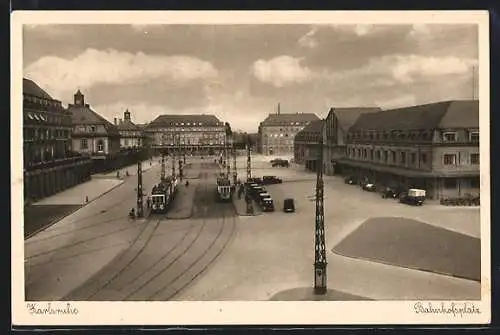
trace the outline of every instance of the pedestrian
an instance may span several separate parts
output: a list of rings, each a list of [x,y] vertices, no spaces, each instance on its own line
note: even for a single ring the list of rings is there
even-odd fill
[[[146,203],[147,204],[147,208],[149,211],[150,207],[150,203],[151,201],[149,196],[148,195]]]

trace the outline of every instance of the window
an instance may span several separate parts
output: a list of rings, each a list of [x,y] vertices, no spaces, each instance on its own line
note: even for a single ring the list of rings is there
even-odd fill
[[[470,183],[471,188],[480,188],[480,178],[478,177],[474,177],[476,178],[471,178]]]
[[[372,148],[370,151],[370,160],[372,160],[373,162],[374,156],[374,151]]]
[[[395,151],[391,151],[392,159],[390,160],[394,163],[396,163],[396,153]]]
[[[87,139],[82,139],[80,143],[80,145],[81,149],[88,149],[88,144]]]
[[[416,153],[411,153],[411,164],[415,164],[416,162]]]
[[[470,155],[470,163],[474,165],[480,164],[480,158],[479,153],[474,153]]]
[[[383,159],[386,164],[388,161],[388,151],[384,151],[383,154],[384,159]]]
[[[380,161],[381,157],[381,154],[379,150],[377,150],[376,153],[376,160]]]
[[[455,142],[456,140],[456,133],[452,132],[448,132],[443,134],[443,141],[448,142]]]
[[[456,154],[444,154],[444,165],[455,165],[456,163]]]
[[[421,153],[421,160],[422,164],[426,164],[427,162],[427,154],[423,153],[422,155]]]
[[[405,152],[401,152],[401,164],[406,164],[406,154]]]
[[[479,132],[471,132],[469,133],[470,141],[475,143],[479,143]]]
[[[444,179],[444,188],[449,189],[456,189],[456,183],[457,185],[456,179],[450,178],[448,179]]]
[[[100,152],[104,151],[104,145],[103,140],[98,140],[97,145],[97,151]]]

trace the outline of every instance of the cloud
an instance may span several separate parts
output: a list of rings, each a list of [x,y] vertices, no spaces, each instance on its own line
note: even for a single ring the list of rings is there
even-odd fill
[[[166,56],[148,55],[141,52],[135,53],[121,52],[114,50],[105,50],[87,49],[82,53],[71,59],[66,59],[54,56],[43,57],[29,65],[24,71],[26,76],[33,80],[44,84],[45,88],[56,95],[62,95],[69,90],[74,91],[76,87],[87,89],[97,84],[111,84],[120,85],[145,82],[156,79],[178,83],[188,82],[200,79],[211,79],[217,77],[218,72],[211,63],[191,56]]]
[[[271,84],[276,87],[282,87],[287,85],[287,84],[302,83],[310,79],[312,74],[310,69],[301,65],[301,59],[284,55],[268,60],[259,60],[253,63],[253,73],[256,78],[262,82]]]
[[[313,27],[313,28],[301,37],[298,41],[299,46],[306,48],[314,49],[318,46],[318,42],[317,41],[314,37],[318,30],[318,28],[317,27]]]

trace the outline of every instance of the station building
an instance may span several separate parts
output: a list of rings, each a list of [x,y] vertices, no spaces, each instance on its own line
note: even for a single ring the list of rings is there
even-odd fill
[[[25,203],[29,203],[51,195],[90,179],[91,167],[90,159],[75,152],[72,143],[72,126],[71,113],[63,107],[61,101],[55,99],[30,79],[23,78],[23,154],[24,176],[24,193]]]
[[[212,155],[220,153],[224,150],[226,142],[226,132],[225,123],[220,121],[215,115],[200,114],[202,115],[161,115],[147,125],[144,129],[146,136],[151,142],[151,147],[156,155],[162,153],[169,154],[173,152],[200,155]]]
[[[323,120],[315,120],[310,123],[295,135],[294,140],[294,162],[298,164],[304,164],[307,171],[316,171],[320,151],[319,140],[322,134],[322,130],[324,122]]]
[[[426,189],[428,198],[439,199],[445,197],[453,197],[479,194],[480,185],[479,128],[479,101],[467,100],[455,100],[361,114],[347,132],[345,157],[337,160],[344,173],[361,177],[368,177],[372,182],[383,185]]]

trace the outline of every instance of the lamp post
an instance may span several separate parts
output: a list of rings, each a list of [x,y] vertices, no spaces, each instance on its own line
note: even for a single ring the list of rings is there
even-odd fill
[[[327,269],[326,252],[325,239],[324,216],[324,195],[323,172],[323,141],[322,136],[319,136],[317,173],[316,188],[316,203],[315,226],[315,252],[314,275],[314,293],[320,295],[326,294],[327,289]],[[324,120],[322,127],[326,126]]]
[[[247,206],[246,209],[247,214],[253,214],[253,207],[249,192],[249,185],[251,177],[251,164],[250,143],[250,138],[248,134],[246,138],[247,146],[247,177],[246,194],[246,198],[245,196]]]
[[[143,217],[143,203],[142,184],[142,163],[139,161],[137,166],[138,170],[137,174],[138,180],[137,193],[137,216],[139,217]]]

